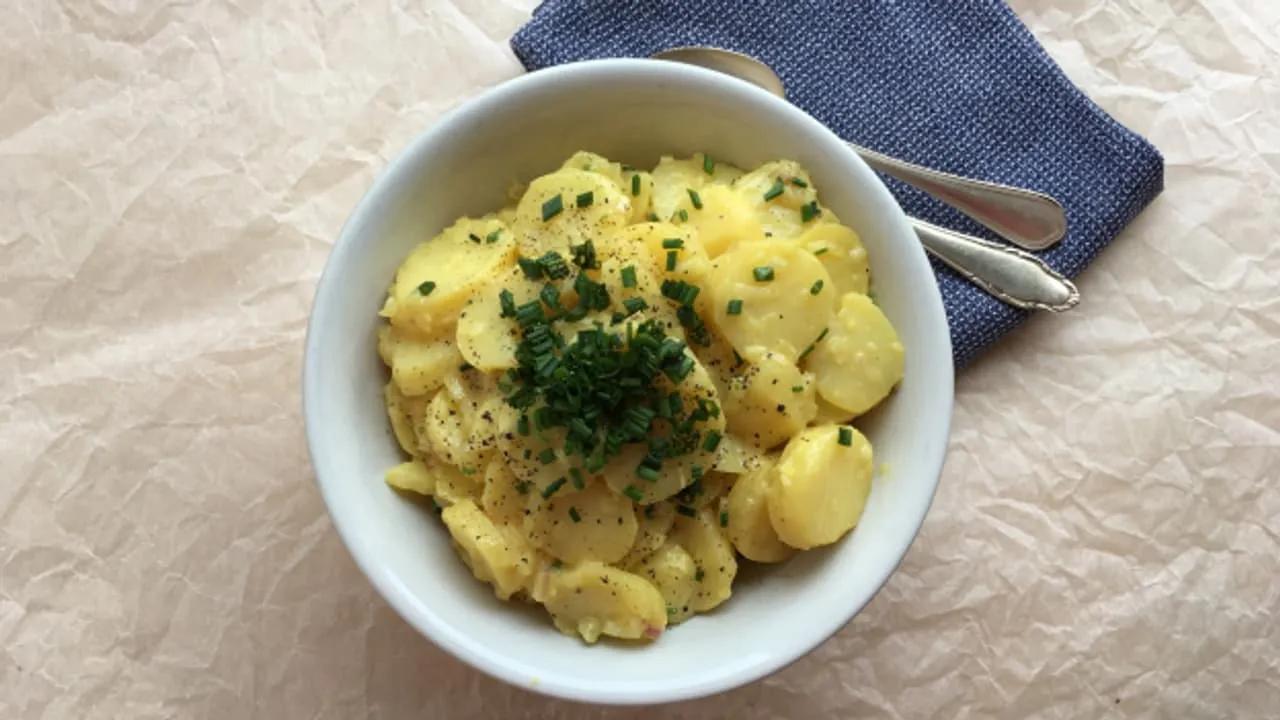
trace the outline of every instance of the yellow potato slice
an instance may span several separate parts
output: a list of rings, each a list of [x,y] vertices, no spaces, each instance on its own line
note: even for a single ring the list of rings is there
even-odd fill
[[[805,223],[801,210],[804,205],[817,201],[817,194],[805,170],[797,163],[788,159],[764,164],[738,179],[734,184],[734,191],[750,204],[766,238],[777,240],[791,239],[800,235],[808,225],[822,218],[835,222],[835,216],[829,210],[819,207],[819,214]],[[771,192],[777,186],[783,190],[774,198]]]
[[[849,292],[842,299],[840,309],[830,328],[828,335],[806,359],[806,368],[816,376],[817,391],[823,399],[856,415],[862,414],[883,400],[904,375],[905,351],[894,328],[877,305],[864,295]]]
[[[844,225],[826,222],[812,225],[795,242],[815,255],[827,270],[832,282],[831,287],[824,288],[822,292],[834,292],[838,297],[850,292],[866,294],[869,287],[870,276],[868,255],[856,232]]]
[[[458,311],[480,284],[514,262],[516,251],[511,234],[498,219],[490,217],[479,219],[463,218],[434,238],[417,246],[400,266],[381,314],[397,327],[407,327],[431,337],[447,336],[456,322]]]
[[[496,597],[505,600],[525,588],[533,575],[533,551],[523,544],[518,535],[502,532],[481,510],[473,501],[463,500],[444,509],[441,516],[452,537],[460,555],[477,579],[492,584]]]
[[[569,564],[593,560],[612,564],[623,558],[634,544],[637,533],[637,521],[634,507],[630,500],[615,494],[599,481],[587,482],[582,490],[573,487],[566,475],[564,484],[549,497],[543,497],[544,492],[531,492],[529,496],[529,512],[524,519],[524,530],[532,545]]]
[[[714,466],[715,471],[727,474],[741,474],[753,470],[761,465],[765,456],[761,450],[750,443],[737,437],[730,433],[722,438]]]
[[[717,258],[705,290],[710,296],[715,324],[737,351],[745,357],[749,348],[761,348],[777,353],[794,362],[804,350],[820,336],[834,316],[838,298],[831,292],[810,293],[815,283],[830,284],[830,279],[825,268],[811,253],[790,242],[764,241],[740,245]],[[773,272],[773,280],[756,280],[756,269],[767,269]],[[741,310],[736,314],[730,314],[729,301],[742,301]]]
[[[486,467],[480,504],[487,516],[500,525],[522,526],[526,511],[528,488],[523,494],[519,490],[515,476],[501,457],[495,456]]]
[[[673,498],[674,502],[683,507],[698,509],[715,505],[720,499],[726,495],[734,483],[737,476],[732,474],[707,470],[700,478],[692,483]]]
[[[595,643],[602,635],[624,639],[655,640],[666,627],[665,600],[656,587],[637,575],[591,560],[567,569],[548,573],[544,590],[540,593],[556,627],[565,634],[581,636],[588,643]]]
[[[819,395],[815,398],[817,409],[817,413],[811,421],[811,425],[838,424],[848,424],[855,417],[855,413],[836,406],[828,402]]]
[[[675,506],[669,502],[658,502],[638,509],[637,516],[638,527],[635,542],[625,557],[616,564],[624,569],[631,570],[651,554],[663,545],[673,524],[675,516]]]
[[[833,543],[856,525],[870,491],[873,460],[872,448],[866,438],[853,427],[829,425],[809,428],[792,439],[782,453],[767,491],[768,514],[779,539],[794,548],[807,549]],[[848,446],[838,442],[842,432],[849,438]]]
[[[480,476],[470,468],[463,470],[444,463],[436,459],[424,459],[423,465],[431,476],[434,487],[433,496],[439,506],[446,507],[464,501],[479,502],[483,486]]]
[[[393,380],[405,396],[412,397],[426,395],[440,389],[447,376],[457,371],[463,360],[456,344],[450,339],[420,341],[407,338],[401,338],[393,342],[390,365]]]
[[[388,382],[384,387],[384,400],[392,429],[398,443],[404,452],[412,456],[419,455],[418,443],[414,430],[414,423],[410,416],[409,406],[414,403],[421,404],[420,400],[416,399],[412,401],[405,397],[396,386],[394,382]]]
[[[513,229],[521,257],[536,258],[549,251],[556,251],[569,260],[572,247],[598,238],[627,223],[631,212],[630,202],[609,179],[596,173],[573,169],[565,169],[534,179],[517,205],[517,218]],[[591,196],[590,204],[579,205],[579,197]],[[553,207],[546,204],[558,202],[561,209],[552,213]]]
[[[636,249],[654,274],[700,284],[710,269],[710,260],[697,235],[691,228],[662,222],[646,222],[628,226],[615,234],[610,244],[618,249],[614,251],[621,261],[627,250]],[[674,264],[671,270],[666,269],[668,253],[674,253]],[[670,241],[677,241],[680,247],[665,247],[664,243],[671,245]]]
[[[780,354],[753,348],[747,355],[747,362],[730,381],[722,398],[729,432],[762,449],[769,449],[781,443],[805,427],[817,413],[812,377],[803,373],[789,360]]]
[[[765,232],[752,205],[743,197],[728,186],[710,185],[699,191],[703,207],[690,213],[688,227],[695,231],[708,255],[714,258],[741,243],[765,240]]]
[[[420,439],[425,436],[430,450],[448,464],[478,471],[484,467],[488,456],[495,451],[500,427],[499,416],[505,404],[493,378],[478,371],[454,372],[446,377],[442,387],[429,402],[417,433]]]
[[[514,318],[502,316],[501,294],[503,290],[509,291],[517,307],[538,299],[546,282],[530,280],[519,267],[512,267],[483,284],[460,311],[456,334],[456,344],[462,358],[476,368],[487,371],[513,368],[517,366],[515,351],[521,340],[521,330]],[[569,303],[574,299],[562,295],[562,302]]]
[[[661,221],[670,221],[681,207],[688,207],[690,189],[698,191],[705,185],[708,177],[702,169],[700,160],[688,159],[679,159],[669,156],[663,156],[652,172],[654,187],[652,205],[653,211]]]
[[[631,205],[629,223],[637,223],[652,220],[657,217],[653,213],[654,178],[649,172],[630,170],[623,170],[621,189],[623,193],[629,197]]]
[[[655,586],[662,595],[665,604],[668,626],[680,622],[694,614],[691,602],[697,587],[697,567],[691,555],[679,545],[667,543],[651,554],[635,569],[635,573]]]
[[[776,457],[768,460],[759,468],[740,477],[730,491],[727,504],[727,533],[736,550],[746,558],[759,562],[771,563],[785,561],[797,552],[781,541],[773,527],[768,510],[767,493],[770,484],[774,478]]]
[[[738,569],[732,546],[719,527],[718,518],[711,508],[700,510],[693,518],[680,514],[676,518],[669,540],[683,547],[693,559],[697,568],[695,575],[695,589],[689,605],[697,612],[704,612],[718,606],[732,595],[731,585]]]
[[[435,494],[435,479],[422,462],[416,460],[397,465],[388,470],[385,475],[385,482],[393,488],[429,496]]]
[[[624,183],[623,172],[620,164],[609,160],[599,154],[587,151],[577,151],[561,166],[561,169],[577,170],[596,173],[605,177],[620,191],[624,189]]]

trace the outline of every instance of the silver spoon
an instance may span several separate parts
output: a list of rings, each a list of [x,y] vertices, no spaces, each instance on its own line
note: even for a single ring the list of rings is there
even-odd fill
[[[1023,309],[1059,312],[1073,308],[1080,300],[1075,285],[1035,256],[1018,249],[940,227],[915,218],[908,218],[925,249],[965,277],[1007,304]],[[750,57],[729,51],[712,48],[678,48],[654,54],[654,58],[694,64],[735,76],[785,98],[781,82],[771,69]]]
[[[954,207],[1016,245],[1033,250],[1045,249],[1058,242],[1065,234],[1067,225],[1064,209],[1057,200],[1045,194],[1025,189],[963,177],[919,166],[848,142],[869,166],[915,187]],[[765,63],[743,53],[710,47],[681,47],[661,51],[652,57],[706,67],[743,79],[785,99],[784,85],[774,71]]]

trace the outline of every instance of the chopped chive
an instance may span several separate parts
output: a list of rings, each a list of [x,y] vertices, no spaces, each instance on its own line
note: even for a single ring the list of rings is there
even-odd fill
[[[549,278],[555,280],[562,279],[566,277],[570,274],[570,270],[563,257],[557,252],[553,250],[546,253],[536,260],[543,273]]]
[[[774,277],[774,272],[771,266],[760,266],[753,269],[753,276],[756,281],[763,282],[773,281]]]
[[[417,286],[417,290],[420,295],[425,296],[431,294],[437,286],[436,282],[432,281],[425,281]]]
[[[696,483],[701,480],[704,474],[704,470],[702,466],[698,464],[693,464],[691,467],[691,476]]]
[[[527,494],[530,488],[530,483],[527,481],[517,481],[515,484],[515,489],[521,494]]]
[[[636,471],[636,475],[649,482],[656,482],[660,476],[659,472],[653,468],[643,464],[637,466]]]
[[[806,223],[812,220],[822,213],[819,208],[816,200],[802,206],[801,211],[801,221]]]
[[[714,452],[720,443],[721,437],[720,433],[714,430],[708,431],[702,444],[703,450],[707,452]]]
[[[556,454],[554,450],[550,448],[545,448],[538,454],[538,460],[543,464],[550,464],[556,460]]]
[[[701,199],[699,193],[691,188],[686,190],[694,208],[699,210],[703,208],[703,204]]]
[[[539,301],[535,300],[524,304],[518,307],[515,316],[517,322],[522,328],[526,328],[546,320],[545,314]]]
[[[549,220],[561,213],[563,209],[563,201],[561,195],[557,195],[542,204],[541,211],[542,219],[544,222]]]
[[[593,190],[577,195],[575,200],[577,208],[583,208],[591,206],[594,200]]]
[[[824,254],[828,252],[829,248],[824,246],[814,251],[813,253],[816,257]]]
[[[793,393],[801,393],[804,389],[804,385],[795,385],[790,388]]]
[[[568,511],[569,516],[574,523],[578,523],[581,521],[581,517],[579,513],[576,508],[571,506]]]
[[[585,481],[580,470],[575,467],[570,469],[570,475],[575,489],[581,490],[585,488]]]
[[[486,244],[491,244],[496,243],[499,238],[501,234],[501,230],[494,230],[486,235],[485,240]]]
[[[791,184],[797,187],[806,188],[809,186],[808,183],[801,178],[795,177],[790,180]]]
[[[843,426],[839,428],[838,435],[838,443],[843,446],[852,446],[853,435],[852,428]]]
[[[729,515],[727,511],[721,511],[719,515],[719,521],[720,527],[725,528],[728,526],[729,519]]]
[[[640,174],[633,174],[631,180],[631,195],[636,196],[640,195],[641,185]]]
[[[682,208],[677,211],[676,214],[682,222],[687,222],[688,218],[688,211]]]
[[[824,286],[824,282],[822,279],[818,279],[811,286],[809,291],[811,295],[815,295],[819,294],[822,290]]]
[[[543,489],[541,494],[544,499],[549,498],[562,488],[566,481],[566,477],[561,477],[550,483],[547,487]]]
[[[645,309],[648,307],[647,302],[641,298],[637,297],[625,299],[622,304],[627,311],[627,315],[632,315]]]
[[[659,219],[657,214],[651,211],[645,216],[649,222],[658,222]]]
[[[678,257],[678,252],[675,250],[669,250],[666,254],[666,258],[665,267],[667,271],[672,271],[676,268]]]
[[[714,174],[715,162],[711,156],[704,153],[703,162],[702,166],[705,173],[709,175]]]
[[[692,507],[684,505],[676,505],[676,511],[680,514],[689,517],[696,517],[697,513],[696,509]]]
[[[743,300],[739,299],[732,299],[727,302],[726,313],[729,315],[737,315],[741,314],[743,306]]]
[[[542,266],[535,260],[529,258],[519,257],[517,262],[522,271],[527,278],[533,280],[541,279],[543,272]]]
[[[553,283],[546,283],[540,292],[540,299],[550,308],[555,310],[560,308],[560,291]]]
[[[471,242],[475,244],[480,244],[482,241],[478,235],[473,233],[469,233],[468,236]]]
[[[530,425],[528,416],[522,414],[517,421],[517,431],[522,436],[528,436],[530,433]]]
[[[824,339],[829,332],[829,328],[825,328],[822,332],[801,354],[797,360],[804,360],[816,347],[817,343]]]
[[[697,567],[695,574],[695,581],[700,582],[704,579],[705,575],[704,571],[701,567]]]
[[[684,247],[684,241],[679,238],[667,238],[662,241],[662,249],[680,249]]]
[[[623,490],[623,494],[636,502],[640,502],[643,498],[642,492],[634,486],[629,485]]]
[[[620,270],[621,281],[624,288],[635,288],[637,285],[636,271],[634,266],[628,265]]]
[[[770,201],[779,196],[782,195],[785,189],[781,179],[776,179],[773,185],[764,193],[763,198],[766,201]]]

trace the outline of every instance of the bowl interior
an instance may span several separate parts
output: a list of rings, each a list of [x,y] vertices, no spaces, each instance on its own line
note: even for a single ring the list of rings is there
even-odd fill
[[[510,682],[564,697],[605,702],[654,702],[702,695],[753,680],[793,660],[836,631],[870,599],[905,553],[932,499],[945,446],[952,400],[951,354],[945,321],[931,271],[898,206],[871,172],[828,131],[803,113],[751,86],[696,68],[646,61],[603,61],[542,71],[507,84],[466,105],[417,140],[379,179],[346,225],[320,283],[308,337],[304,390],[308,436],[318,480],[338,529],[362,568],[393,606],[412,624],[459,657]],[[464,214],[479,214],[500,207],[511,184],[551,170],[579,148],[645,168],[663,155],[704,151],[747,169],[770,159],[793,158],[810,170],[825,203],[860,233],[869,252],[878,302],[896,326],[908,350],[906,379],[885,406],[857,423],[875,445],[879,473],[861,523],[849,537],[829,549],[801,554],[780,567],[745,568],[730,601],[711,614],[694,618],[648,646],[601,643],[591,648],[556,632],[539,609],[500,602],[461,565],[437,516],[385,486],[382,473],[401,458],[381,405],[387,375],[374,350],[379,306],[396,268],[409,249]]]

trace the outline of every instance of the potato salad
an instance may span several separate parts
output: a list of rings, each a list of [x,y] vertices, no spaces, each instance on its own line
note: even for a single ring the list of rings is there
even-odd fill
[[[465,217],[413,249],[400,265],[383,306],[377,351],[391,372],[384,396],[392,430],[409,459],[386,473],[388,485],[431,498],[465,565],[501,599],[540,604],[560,631],[593,643],[603,636],[636,641],[654,640],[667,628],[729,601],[740,560],[777,564],[802,551],[836,542],[857,524],[871,488],[874,449],[850,421],[885,399],[904,375],[904,348],[871,294],[868,257],[857,234],[823,205],[804,167],[783,159],[746,171],[709,156],[665,157],[649,172],[580,151],[558,169],[513,192],[514,204],[482,217]]]

